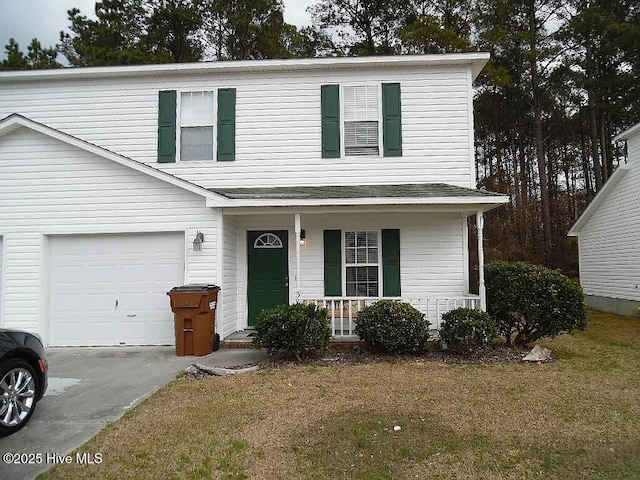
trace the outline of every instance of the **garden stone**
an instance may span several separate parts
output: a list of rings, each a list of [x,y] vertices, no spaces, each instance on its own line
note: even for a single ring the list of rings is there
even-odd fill
[[[523,361],[532,362],[547,362],[552,360],[552,354],[551,350],[542,347],[536,344],[532,350],[523,358]]]

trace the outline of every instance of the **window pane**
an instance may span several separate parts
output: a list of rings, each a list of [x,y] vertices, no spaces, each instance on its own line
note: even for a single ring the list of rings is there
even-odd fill
[[[374,231],[371,231],[367,232],[367,245],[370,247],[377,247],[378,243],[378,232]]]
[[[213,125],[214,117],[213,106],[213,92],[185,92],[181,94],[180,124],[183,126],[205,126]]]
[[[345,122],[344,130],[345,136],[345,153],[349,155],[362,155],[379,154],[379,146],[378,121],[361,121],[357,122],[353,122]]]
[[[355,242],[356,232],[346,232],[345,235],[345,246],[348,247],[353,247],[355,246]]]
[[[356,269],[354,268],[347,268],[346,274],[347,282],[355,283],[356,281]]]
[[[368,258],[367,263],[377,263],[378,261],[378,252],[377,248],[369,248],[368,251]]]
[[[378,297],[378,266],[370,266],[368,267],[347,267],[347,275],[346,292],[347,296],[363,296]]]
[[[180,159],[184,161],[195,160],[213,160],[213,127],[189,127],[181,129],[181,142]]]
[[[365,247],[367,244],[367,232],[357,232],[357,236],[356,241],[358,247]]]
[[[356,263],[356,259],[355,250],[354,248],[347,248],[345,252],[345,256],[346,262],[347,264],[351,264]]]
[[[343,88],[344,96],[344,117],[346,121],[357,120],[378,120],[379,105],[378,107],[379,87],[375,85],[369,86],[346,86]]]

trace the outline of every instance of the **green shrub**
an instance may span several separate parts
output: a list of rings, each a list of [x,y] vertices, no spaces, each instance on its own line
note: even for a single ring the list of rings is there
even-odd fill
[[[409,304],[388,300],[381,300],[371,305],[366,307],[360,311],[355,319],[355,333],[368,345],[378,350],[386,352],[412,351],[417,352],[426,350],[429,334],[429,323],[425,318],[423,314]]]
[[[552,337],[564,332],[570,332],[576,329],[583,330],[589,322],[582,287],[558,271],[522,262],[511,263],[495,262],[485,266],[487,305],[488,312],[497,322],[498,327],[508,344],[526,344],[544,337]]]
[[[293,305],[283,305],[264,310],[257,316],[255,328],[254,346],[258,348],[265,348],[269,354],[281,352],[291,356],[295,355],[298,359],[312,352],[327,348],[331,334],[328,318],[328,311],[318,307],[314,304],[295,304]]]
[[[454,350],[468,350],[487,345],[499,336],[498,328],[495,320],[486,312],[474,309],[464,308],[457,308],[442,315],[442,322],[440,330],[440,338],[447,343],[448,347]]]

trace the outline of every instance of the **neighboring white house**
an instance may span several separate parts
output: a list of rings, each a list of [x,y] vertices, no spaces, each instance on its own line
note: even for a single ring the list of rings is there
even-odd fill
[[[613,141],[626,141],[628,149],[628,163],[620,165],[591,202],[583,214],[569,231],[569,235],[578,237],[579,250],[580,280],[585,292],[588,305],[593,309],[631,316],[640,316],[640,123],[616,137]]]
[[[442,313],[455,305],[484,306],[482,277],[479,296],[469,295],[468,216],[477,219],[482,255],[482,213],[507,202],[507,197],[475,189],[472,83],[488,59],[487,53],[466,54],[248,61],[0,72],[0,325],[40,332],[48,345],[173,344],[173,316],[166,291],[188,282],[220,285],[217,332],[223,337],[251,325],[260,309],[285,302],[314,301],[330,307],[334,336],[353,335],[353,313],[363,305],[383,297],[411,301],[437,324]]]

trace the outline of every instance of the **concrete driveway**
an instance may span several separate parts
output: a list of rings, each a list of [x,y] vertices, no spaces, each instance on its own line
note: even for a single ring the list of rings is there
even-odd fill
[[[0,439],[0,478],[16,480],[32,479],[101,431],[108,423],[116,420],[133,407],[175,378],[177,374],[193,363],[215,366],[240,365],[258,361],[265,356],[263,352],[251,350],[222,349],[205,357],[176,357],[174,347],[116,347],[112,348],[52,348],[47,351],[49,362],[49,389],[25,428],[13,435]],[[34,463],[28,464],[7,464],[4,458],[6,453],[33,454],[22,457]],[[84,460],[100,461],[98,457]]]

